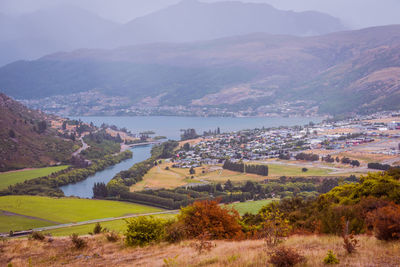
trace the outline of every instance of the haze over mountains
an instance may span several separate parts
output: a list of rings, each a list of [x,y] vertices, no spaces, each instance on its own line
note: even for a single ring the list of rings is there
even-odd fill
[[[180,44],[160,44],[131,46],[112,50],[95,50],[91,49],[79,50],[69,53],[56,53],[31,62],[20,61],[0,68],[0,87],[8,94],[17,98],[36,99],[59,95],[67,95],[95,90],[109,97],[119,97],[121,109],[140,104],[158,106],[170,106],[227,107],[231,109],[251,108],[262,109],[266,106],[284,102],[295,103],[302,100],[306,108],[318,108],[320,113],[367,112],[385,109],[400,109],[400,26],[394,25],[308,37],[299,37],[283,35],[255,34],[213,40]]]
[[[230,36],[260,32],[275,34],[287,34],[299,36],[318,35],[345,29],[340,21],[329,15],[313,11],[303,12],[281,11],[267,4],[232,2],[204,3],[194,0],[185,0],[179,3],[142,17],[134,19],[126,24],[115,23],[102,18],[97,15],[85,10],[70,6],[62,6],[49,8],[16,17],[0,14],[0,66],[21,59],[35,59],[46,54],[83,48],[114,48],[120,46],[157,42],[176,42],[206,40]]]

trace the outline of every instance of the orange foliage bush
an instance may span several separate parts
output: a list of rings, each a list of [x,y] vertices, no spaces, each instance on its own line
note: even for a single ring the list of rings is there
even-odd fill
[[[189,206],[181,209],[181,213],[178,217],[178,223],[182,223],[184,226],[186,238],[196,238],[203,235],[205,232],[209,234],[210,239],[238,239],[243,238],[244,235],[241,227],[239,223],[240,216],[236,210],[219,206],[217,201],[212,201],[206,200],[202,201],[196,202]]]
[[[296,251],[290,248],[289,248],[282,246],[283,247],[279,247],[271,252],[269,261],[273,266],[282,267],[286,267],[295,266],[295,265],[306,261],[305,257],[301,255]]]
[[[376,237],[381,240],[393,240],[400,239],[400,206],[393,203],[390,203],[388,206],[382,207],[378,209],[372,214],[372,218]]]

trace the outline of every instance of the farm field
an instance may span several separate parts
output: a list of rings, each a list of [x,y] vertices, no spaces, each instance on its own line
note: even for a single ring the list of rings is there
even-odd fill
[[[332,171],[330,169],[307,167],[308,171],[307,172],[303,172],[301,166],[297,166],[276,164],[268,164],[269,170],[269,176],[278,176],[276,177],[285,176],[325,176],[329,175]]]
[[[284,164],[268,164],[269,168],[269,176],[267,177],[253,174],[240,173],[223,169],[219,166],[204,165],[200,167],[195,168],[195,174],[191,175],[188,168],[172,168],[173,163],[163,163],[154,167],[144,176],[143,180],[134,185],[131,186],[130,191],[139,191],[147,189],[159,189],[161,188],[170,189],[192,183],[200,183],[204,181],[225,183],[229,178],[232,182],[239,183],[250,180],[260,182],[269,178],[276,178],[282,176],[301,176],[305,177],[310,176],[334,176],[331,169],[327,168],[307,167],[308,171],[303,173],[301,164],[299,166]],[[258,162],[254,162],[251,164],[261,164]],[[168,166],[168,170],[164,169]]]
[[[195,179],[201,179],[206,180],[212,182],[216,182],[225,183],[229,178],[232,182],[239,183],[244,182],[249,180],[261,182],[262,181],[269,178],[276,178],[282,176],[301,176],[305,177],[310,176],[330,176],[331,170],[327,169],[319,168],[308,168],[308,172],[302,172],[302,167],[300,166],[285,165],[275,164],[268,164],[269,170],[269,177],[253,174],[241,173],[223,169],[218,170],[200,175],[195,177]]]
[[[152,168],[143,178],[143,180],[130,187],[130,191],[140,191],[149,188],[156,189],[163,188],[170,189],[185,185],[186,184],[199,182],[194,179],[190,179],[191,175],[189,173],[189,169],[184,169],[172,168],[172,164],[168,163],[162,163]],[[201,173],[200,168],[197,168],[196,173]],[[169,166],[169,170],[164,169]]]
[[[77,199],[71,198],[54,198],[34,196],[4,196],[0,198],[0,210],[6,211],[26,216],[30,216],[36,218],[53,222],[54,224],[84,221],[101,218],[116,217],[132,214],[139,214],[157,212],[162,211],[162,209],[148,206],[130,203],[104,200]],[[29,226],[28,229],[35,227],[36,222],[31,226],[27,220],[19,219],[21,216],[10,216],[20,220],[21,224],[14,227],[24,227]],[[7,228],[7,221],[11,218],[3,218],[0,222],[0,228]]]
[[[4,172],[0,173],[0,190],[7,188],[8,186],[28,180],[44,176],[46,176],[54,172],[56,172],[60,171],[69,167],[70,166],[58,166],[54,167],[50,167],[35,169]]]
[[[241,216],[245,214],[246,213],[257,214],[260,209],[264,206],[274,201],[279,200],[277,199],[266,199],[264,200],[252,201],[244,202],[229,204],[226,206],[231,207],[232,207],[238,211]]]
[[[52,223],[46,221],[33,219],[24,217],[22,216],[15,216],[8,214],[4,213],[0,211],[0,233],[3,233],[8,232],[11,230],[15,231],[22,230],[26,230],[26,229],[42,227],[53,225]]]

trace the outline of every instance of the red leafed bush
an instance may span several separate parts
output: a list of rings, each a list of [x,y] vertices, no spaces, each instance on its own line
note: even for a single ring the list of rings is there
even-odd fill
[[[210,201],[206,200],[193,203],[193,204],[187,207],[181,209],[181,213],[178,218],[178,223],[182,223],[184,226],[186,238],[197,238],[205,233],[209,234],[210,239],[234,239],[241,238],[243,235],[242,229],[239,223],[240,216],[236,210],[220,206],[217,201]]]
[[[372,215],[373,224],[376,237],[381,240],[395,240],[400,239],[400,206],[393,203],[390,203],[389,205],[380,208],[375,211]]]
[[[272,251],[269,261],[273,266],[282,267],[289,267],[294,266],[297,264],[305,261],[305,257],[304,257],[294,250],[293,249],[282,246],[281,246]]]

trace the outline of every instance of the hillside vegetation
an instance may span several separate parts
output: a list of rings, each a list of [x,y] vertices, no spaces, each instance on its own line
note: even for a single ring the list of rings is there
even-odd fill
[[[257,214],[247,214],[240,216],[236,210],[220,205],[215,201],[200,201],[181,209],[176,219],[159,217],[138,217],[127,220],[123,235],[106,231],[95,234],[93,228],[93,236],[57,238],[48,243],[49,237],[36,235],[44,241],[26,240],[11,240],[0,243],[0,249],[4,252],[0,257],[0,262],[4,265],[10,263],[20,266],[28,261],[38,266],[62,263],[67,266],[93,265],[100,266],[116,265],[121,266],[137,265],[146,266],[293,266],[324,266],[328,263],[340,263],[340,266],[398,266],[400,259],[400,204],[399,187],[400,169],[391,169],[386,172],[369,174],[357,182],[343,184],[320,196],[306,200],[295,198],[266,204]]]
[[[57,136],[56,132],[48,127],[49,120],[49,116],[37,111],[30,110],[18,102],[0,93],[0,171],[5,171],[30,167],[43,167],[61,162],[65,162],[71,158],[71,155],[74,151],[74,142]]]

